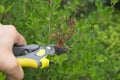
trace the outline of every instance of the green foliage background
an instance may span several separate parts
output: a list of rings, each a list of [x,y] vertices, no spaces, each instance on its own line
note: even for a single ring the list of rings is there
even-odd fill
[[[0,3],[0,22],[3,24],[11,24],[15,26],[16,26],[17,30],[25,37],[29,45],[35,43],[41,45],[55,44],[56,42],[55,40],[51,40],[50,37],[52,33],[60,27],[60,20],[62,17],[62,26],[66,31],[69,27],[66,23],[66,17],[74,18],[75,22],[75,33],[73,34],[71,39],[67,41],[66,45],[67,45],[69,50],[70,50],[69,54],[64,54],[59,56],[55,56],[53,60],[54,60],[54,63],[52,64],[47,68],[40,70],[42,69],[32,69],[26,68],[24,69],[25,73],[25,77],[24,80],[120,80],[120,18],[119,20],[120,15],[120,11],[114,7],[118,0],[112,0],[110,1],[110,5],[106,5],[107,1],[105,0],[67,0],[14,0],[1,0]],[[3,77],[5,76],[0,76]]]

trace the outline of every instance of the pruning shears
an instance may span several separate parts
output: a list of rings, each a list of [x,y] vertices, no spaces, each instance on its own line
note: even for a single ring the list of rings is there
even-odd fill
[[[19,63],[22,67],[27,67],[36,68],[40,68],[38,67],[43,68],[49,66],[50,62],[50,60],[46,57],[49,55],[54,56],[52,55],[64,53],[66,52],[66,48],[58,48],[57,46],[53,45],[44,46],[40,46],[36,44],[30,44],[32,45],[18,46],[14,46],[13,48],[13,52],[17,59]]]

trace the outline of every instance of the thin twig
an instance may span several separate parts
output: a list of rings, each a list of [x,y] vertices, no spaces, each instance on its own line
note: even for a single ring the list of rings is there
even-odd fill
[[[51,23],[52,11],[51,12],[52,4],[52,0],[50,0],[50,7],[49,20],[49,24],[48,28],[49,26],[48,38],[48,44],[50,44],[50,35]]]

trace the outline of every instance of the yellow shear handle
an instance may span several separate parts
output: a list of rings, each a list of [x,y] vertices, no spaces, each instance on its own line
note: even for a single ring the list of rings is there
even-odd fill
[[[38,62],[37,64],[36,60],[29,58],[17,58],[19,64],[23,67],[29,67],[34,68],[38,68]]]
[[[43,65],[38,65],[37,61],[33,59],[29,58],[17,58],[17,59],[19,63],[22,67],[27,67],[36,68],[40,67],[41,69],[49,66],[49,62],[50,62],[48,59],[44,57],[45,58],[40,59],[40,61],[42,64]]]
[[[40,60],[42,64],[41,69],[49,66],[50,61],[46,58],[45,57]]]

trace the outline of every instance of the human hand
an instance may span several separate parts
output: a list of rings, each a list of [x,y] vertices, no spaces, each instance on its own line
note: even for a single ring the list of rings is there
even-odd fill
[[[5,72],[7,74],[8,78],[8,80],[22,80],[24,75],[24,73],[21,67],[18,63],[17,60],[13,54],[12,49],[14,45],[26,45],[26,42],[23,36],[18,32],[14,26],[10,25],[4,25],[0,24],[0,71]]]

